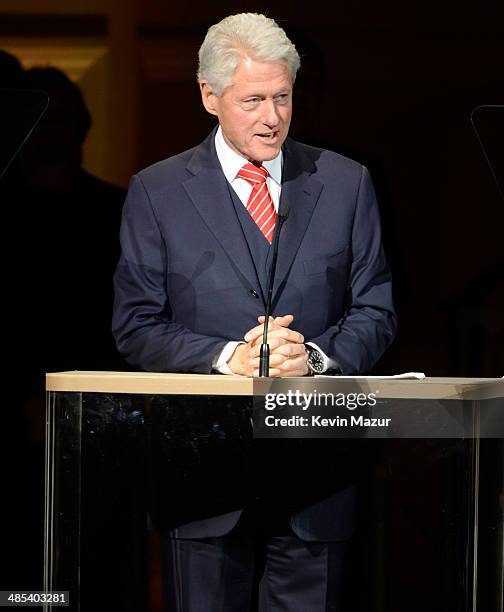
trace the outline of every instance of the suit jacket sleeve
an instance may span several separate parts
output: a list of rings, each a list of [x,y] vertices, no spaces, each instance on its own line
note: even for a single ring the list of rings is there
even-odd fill
[[[141,179],[135,175],[131,181],[123,212],[121,231],[122,254],[114,276],[115,296],[113,319],[113,332],[119,352],[133,366],[147,371],[211,373],[212,359],[226,345],[227,339],[195,333],[181,324],[174,322],[166,289],[166,248],[149,198]]]
[[[351,266],[348,284],[346,306],[344,314],[337,324],[330,327],[320,336],[308,339],[320,347],[325,354],[336,361],[344,374],[367,373],[396,336],[396,316],[393,308],[391,274],[386,261],[382,246],[379,213],[372,181],[366,168],[362,166],[362,171],[353,220],[351,243]]]

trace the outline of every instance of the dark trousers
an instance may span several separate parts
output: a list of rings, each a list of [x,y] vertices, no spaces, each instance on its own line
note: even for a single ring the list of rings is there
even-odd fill
[[[296,537],[285,522],[272,521],[267,531],[246,513],[244,518],[230,534],[222,537],[192,540],[171,538],[168,534],[162,534],[161,540],[164,612],[338,612],[345,542],[305,542]]]

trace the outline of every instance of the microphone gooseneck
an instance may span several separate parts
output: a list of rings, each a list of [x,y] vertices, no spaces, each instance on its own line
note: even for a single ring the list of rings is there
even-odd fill
[[[271,311],[271,305],[274,281],[278,254],[280,233],[283,225],[287,219],[288,215],[288,208],[286,204],[282,202],[282,213],[278,214],[274,232],[273,249],[273,256],[270,270],[268,290],[267,296],[263,334],[263,339],[260,350],[259,377],[269,377],[269,360],[270,354],[269,345],[267,342],[269,319]]]

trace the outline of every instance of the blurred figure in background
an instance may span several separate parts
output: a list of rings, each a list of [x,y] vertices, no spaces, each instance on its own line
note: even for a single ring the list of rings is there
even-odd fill
[[[79,89],[64,73],[55,68],[32,68],[25,73],[25,88],[46,91],[50,99],[49,107],[24,150],[16,167],[16,206],[23,218],[23,245],[20,250],[20,259],[28,262],[40,272],[30,283],[28,308],[37,323],[30,332],[31,350],[36,356],[36,363],[43,372],[66,369],[113,369],[120,366],[109,329],[109,323],[113,296],[111,278],[119,253],[118,230],[125,191],[91,175],[82,168],[82,148],[91,123],[91,118]]]
[[[119,254],[118,236],[124,191],[86,172],[82,167],[82,148],[91,124],[91,118],[79,88],[61,71],[55,68],[33,68],[24,72],[17,58],[1,51],[1,86],[6,88],[45,91],[50,98],[49,107],[26,144],[0,183],[4,224],[10,236],[4,278],[7,298],[6,327],[10,332],[6,343],[11,385],[15,392],[4,431],[9,435],[3,449],[10,466],[8,479],[11,502],[5,511],[8,528],[3,544],[2,561],[8,561],[8,571],[2,574],[2,588],[42,589],[45,378],[45,372],[77,369],[110,370],[123,368],[109,330],[113,296],[112,276]]]

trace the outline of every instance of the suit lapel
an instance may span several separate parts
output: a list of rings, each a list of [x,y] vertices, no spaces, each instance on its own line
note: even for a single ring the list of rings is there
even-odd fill
[[[229,187],[218,161],[214,143],[215,129],[201,145],[197,146],[186,167],[192,175],[183,185],[188,195],[209,229],[245,278],[251,289],[261,287],[245,236],[233,206],[230,201]],[[273,295],[273,305],[286,279],[308,227],[323,186],[321,182],[311,176],[315,170],[314,163],[294,140],[287,139],[284,148],[284,162],[280,209],[286,203],[289,211],[288,218],[281,233]]]
[[[311,220],[312,215],[323,187],[322,183],[310,175],[316,170],[313,162],[296,142],[287,138],[284,150],[285,155],[283,172],[280,210],[285,206],[288,210],[288,217],[282,230],[280,241],[273,295],[273,303],[275,303],[278,291],[282,288]]]
[[[231,201],[228,184],[222,170],[215,151],[215,129],[200,146],[196,148],[186,168],[193,176],[182,184],[206,224],[228,255],[245,278],[250,288],[256,288],[260,287],[255,268],[242,228]]]

